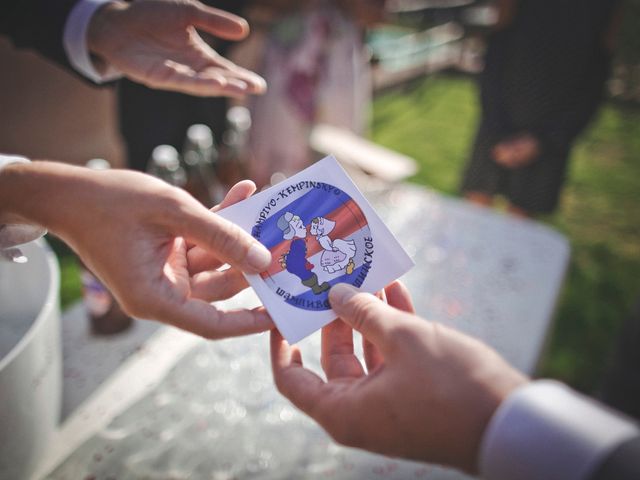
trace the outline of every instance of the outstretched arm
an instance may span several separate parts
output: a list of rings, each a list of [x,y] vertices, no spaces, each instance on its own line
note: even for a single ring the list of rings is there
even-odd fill
[[[261,310],[220,312],[208,302],[229,297],[247,286],[240,271],[258,273],[270,264],[270,253],[240,228],[208,210],[184,191],[170,186],[148,175],[124,170],[98,171],[50,162],[35,162],[30,164],[11,164],[0,170],[0,224],[38,224],[65,240],[110,289],[127,312],[138,317],[159,320],[208,338],[220,338],[259,332],[271,328],[272,322]],[[250,182],[242,182],[232,189],[224,203],[229,204],[247,197],[256,187]],[[226,263],[236,267],[222,271],[217,270]]]
[[[385,290],[389,304],[400,308],[395,309],[370,295],[344,285],[335,286],[330,292],[330,300],[335,312],[345,320],[337,320],[323,329],[322,365],[327,377],[327,383],[303,367],[300,351],[290,346],[275,331],[272,335],[272,358],[275,381],[280,391],[304,412],[309,414],[340,443],[394,456],[453,465],[470,472],[477,472],[477,454],[483,431],[496,408],[509,392],[527,380],[510,367],[493,351],[479,342],[441,325],[427,322],[412,314],[413,308],[407,290],[396,282]],[[367,341],[363,348],[369,365],[366,373],[354,355],[352,329],[359,330]]]
[[[236,65],[213,50],[201,37],[198,30],[226,40],[241,40],[249,34],[248,23],[242,18],[227,12],[204,5],[196,0],[140,0],[131,3],[119,1],[109,3],[97,11],[92,19],[87,32],[87,41],[89,49],[98,60],[119,70],[126,76],[151,88],[170,90],[201,96],[239,96],[263,93],[267,85],[260,76]]]
[[[553,381],[530,382],[486,345],[452,329],[414,316],[409,294],[398,282],[386,288],[387,304],[350,286],[337,284],[330,292],[329,298],[333,309],[341,318],[323,329],[321,362],[327,381],[304,368],[300,351],[290,346],[274,329],[271,344],[274,377],[279,390],[299,408],[313,418],[340,443],[388,455],[453,466],[492,480],[576,479],[580,480],[604,478],[598,470],[622,472],[605,478],[636,479],[640,464],[637,456],[639,431],[636,425]],[[366,371],[354,353],[352,328],[363,334]],[[608,457],[616,464],[612,471]]]
[[[330,251],[334,250],[332,242],[329,236],[327,235],[322,235],[316,238],[324,250]]]
[[[99,74],[93,75],[85,70],[95,67],[99,73],[108,68],[151,88],[170,90],[198,96],[239,96],[264,93],[267,85],[260,76],[236,65],[213,50],[200,36],[199,31],[227,40],[241,40],[247,36],[249,29],[246,21],[242,18],[224,11],[206,6],[196,0],[140,0],[133,2],[101,0],[23,0],[16,2],[7,2],[0,17],[0,34],[8,36],[18,47],[34,49],[46,57],[68,68],[73,68],[95,81]],[[81,64],[88,64],[88,68],[82,68]]]

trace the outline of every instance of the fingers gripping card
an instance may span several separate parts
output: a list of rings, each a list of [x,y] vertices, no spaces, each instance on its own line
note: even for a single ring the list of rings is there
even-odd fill
[[[268,269],[258,275],[247,275],[247,279],[262,301],[280,331],[289,343],[295,343],[336,318],[328,300],[328,290],[337,283],[348,283],[368,292],[374,293],[405,273],[413,266],[413,262],[333,156],[322,160],[284,181],[243,201],[218,212],[223,217],[241,226],[271,251],[272,261]]]

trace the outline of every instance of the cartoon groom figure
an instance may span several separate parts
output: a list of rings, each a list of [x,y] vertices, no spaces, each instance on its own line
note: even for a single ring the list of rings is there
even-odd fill
[[[290,273],[298,277],[304,286],[311,288],[314,294],[320,294],[330,288],[329,283],[325,282],[319,285],[317,275],[312,271],[313,265],[307,261],[307,250],[306,241],[307,231],[305,226],[299,216],[295,215],[290,212],[286,212],[278,219],[277,224],[278,228],[282,230],[284,239],[289,240],[293,239],[290,245],[289,252],[283,256],[281,265]]]

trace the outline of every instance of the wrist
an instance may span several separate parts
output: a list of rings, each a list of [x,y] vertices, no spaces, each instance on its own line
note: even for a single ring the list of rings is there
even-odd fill
[[[68,195],[73,195],[72,180],[82,172],[82,168],[51,162],[38,161],[30,163],[11,164],[0,170],[0,223],[9,223],[37,225],[49,229],[55,233],[58,228],[58,218],[69,214],[65,199]]]
[[[25,174],[28,175],[32,164],[19,162],[9,164],[0,169],[0,224],[28,224],[33,222],[21,214],[24,202],[28,201],[30,190],[25,190],[22,186],[23,184],[22,179]]]
[[[25,257],[17,247],[41,237],[48,232],[39,225],[27,220],[17,213],[16,202],[23,199],[16,198],[11,188],[15,182],[14,175],[16,166],[30,164],[28,159],[21,157],[0,155],[0,258],[14,261],[19,263],[25,261]]]
[[[89,52],[97,63],[105,63],[105,56],[108,52],[107,45],[114,40],[113,25],[117,25],[119,21],[119,15],[129,8],[129,4],[122,1],[115,1],[104,4],[92,16],[88,26],[86,35],[87,47]]]
[[[476,421],[468,437],[472,440],[467,462],[461,467],[466,471],[475,475],[478,474],[482,441],[485,436],[492,419],[500,408],[513,392],[529,383],[530,379],[505,363],[503,367],[485,376],[481,380],[483,394],[476,396],[476,411],[475,415]]]

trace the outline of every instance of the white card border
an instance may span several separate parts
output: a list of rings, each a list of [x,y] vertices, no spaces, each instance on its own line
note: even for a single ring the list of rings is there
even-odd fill
[[[360,289],[370,293],[376,292],[408,271],[414,264],[400,243],[383,222],[370,204],[338,162],[333,156],[328,156],[295,175],[243,201],[217,212],[221,216],[237,224],[244,230],[251,233],[259,213],[275,194],[293,184],[307,180],[330,184],[344,191],[357,203],[365,216],[374,242],[374,261]],[[285,303],[258,275],[245,274],[246,278],[271,315],[280,332],[290,344],[294,344],[334,320],[336,316],[333,310],[314,311],[301,309]],[[390,252],[395,249],[393,262],[381,261],[385,252]],[[301,317],[303,321],[297,322]]]

